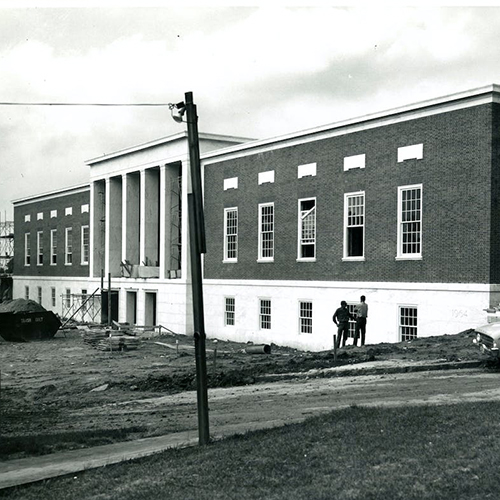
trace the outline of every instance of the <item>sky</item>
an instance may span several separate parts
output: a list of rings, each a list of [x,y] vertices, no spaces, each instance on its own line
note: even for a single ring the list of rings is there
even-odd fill
[[[12,200],[86,183],[89,179],[88,159],[182,132],[184,125],[172,121],[168,106],[33,106],[25,103],[80,103],[165,104],[182,101],[186,92],[193,92],[199,118],[199,131],[260,139],[277,136],[500,82],[500,6],[471,7],[464,5],[432,6],[423,4],[403,7],[389,4],[343,5],[321,4],[311,7],[268,3],[261,5],[144,4],[140,8],[131,3],[86,2],[83,7],[67,2],[0,2],[0,200],[0,221],[12,219]]]

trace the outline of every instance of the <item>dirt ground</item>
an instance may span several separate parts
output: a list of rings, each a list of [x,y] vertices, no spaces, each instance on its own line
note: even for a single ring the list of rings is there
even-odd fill
[[[188,398],[191,403],[183,402],[182,393],[196,389],[194,344],[192,338],[172,335],[148,338],[140,336],[139,349],[119,352],[101,351],[84,342],[80,329],[69,329],[57,333],[53,340],[27,343],[13,343],[0,340],[0,410],[1,421],[0,436],[8,437],[74,433],[100,434],[120,429],[125,433],[118,439],[131,439],[180,431],[196,428],[196,415],[192,410],[192,392]],[[279,374],[386,360],[434,361],[438,360],[459,361],[487,359],[472,342],[474,335],[471,330],[458,334],[418,339],[406,343],[369,345],[362,347],[348,346],[338,351],[335,364],[333,351],[309,353],[272,345],[270,354],[250,354],[245,352],[246,344],[207,340],[207,368],[209,389],[250,385],[262,382],[266,374]],[[156,401],[161,397],[177,394],[175,411],[167,404],[144,404],[148,399]],[[82,446],[69,443],[64,444],[61,439],[61,448]],[[8,458],[18,458],[22,453]]]

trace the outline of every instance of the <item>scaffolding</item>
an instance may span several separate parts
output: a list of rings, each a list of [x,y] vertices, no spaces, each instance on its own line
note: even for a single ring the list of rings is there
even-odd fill
[[[96,293],[99,289],[91,295],[85,293],[81,294],[65,294],[61,295],[62,311],[62,318],[66,320],[72,319],[76,322],[83,323],[101,323],[101,312],[102,306],[100,294]]]
[[[13,257],[14,253],[14,223],[11,221],[0,222],[0,270],[6,270],[10,261]]]

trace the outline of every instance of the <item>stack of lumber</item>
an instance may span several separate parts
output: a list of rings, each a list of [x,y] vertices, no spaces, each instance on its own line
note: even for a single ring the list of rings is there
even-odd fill
[[[113,351],[134,350],[138,348],[139,344],[139,340],[134,337],[123,335],[117,335],[111,336],[101,339],[95,346],[97,349],[105,351]]]
[[[109,336],[109,332],[103,329],[92,329],[83,332],[82,337],[84,342],[92,346],[92,347],[96,347],[98,343],[105,339]]]

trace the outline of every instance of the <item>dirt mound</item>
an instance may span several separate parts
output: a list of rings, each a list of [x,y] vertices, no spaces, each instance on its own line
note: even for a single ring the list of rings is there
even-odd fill
[[[0,303],[0,313],[21,313],[42,312],[46,309],[38,303],[32,300],[20,299],[14,299],[16,300],[7,301]]]

